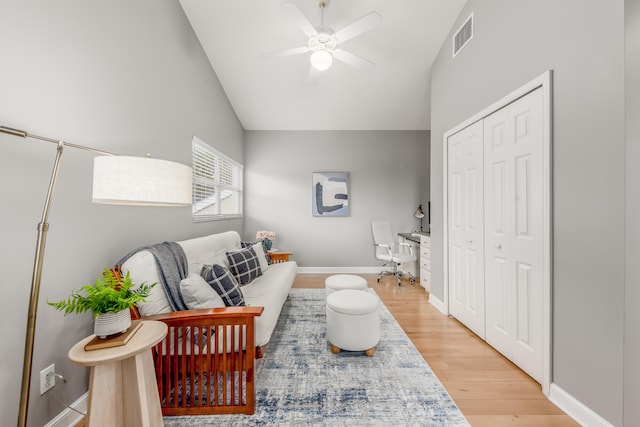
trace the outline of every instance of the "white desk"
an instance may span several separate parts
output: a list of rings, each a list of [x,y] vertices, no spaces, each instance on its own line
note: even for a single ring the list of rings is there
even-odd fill
[[[412,274],[416,278],[416,282],[418,282],[419,273],[420,239],[419,237],[415,236],[411,233],[397,233],[400,239],[400,243],[406,243],[410,245],[413,253],[417,259],[416,261],[403,263],[401,266],[401,270],[408,273]],[[400,249],[403,253],[409,253],[408,248],[404,246],[401,246]]]
[[[406,263],[402,265],[402,270],[413,274],[426,291],[430,291],[431,287],[431,255],[430,232],[422,232],[420,233],[398,233],[401,242],[404,242],[412,245],[412,249],[417,258],[415,262]]]

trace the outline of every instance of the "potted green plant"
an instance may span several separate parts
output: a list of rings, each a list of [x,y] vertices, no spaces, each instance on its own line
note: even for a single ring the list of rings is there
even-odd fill
[[[117,277],[111,270],[105,268],[103,274],[97,277],[95,284],[82,287],[78,292],[73,292],[69,299],[56,302],[46,302],[51,306],[61,311],[66,315],[70,313],[80,313],[91,311],[94,318],[94,333],[101,338],[117,333],[126,331],[131,324],[130,309],[138,303],[145,300],[155,283],[150,285],[142,284],[136,288],[132,289],[136,285],[132,282],[128,271],[122,278]],[[83,290],[86,295],[81,294]]]

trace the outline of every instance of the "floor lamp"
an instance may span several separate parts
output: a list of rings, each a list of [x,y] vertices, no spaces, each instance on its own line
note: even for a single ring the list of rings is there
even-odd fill
[[[192,172],[191,168],[181,164],[147,157],[127,157],[89,147],[67,143],[63,141],[31,134],[26,131],[0,126],[0,132],[19,137],[36,139],[57,144],[57,151],[46,197],[41,221],[38,225],[37,242],[32,277],[27,323],[18,423],[18,427],[25,427],[27,420],[36,321],[46,237],[49,226],[47,219],[60,166],[60,162],[64,147],[72,147],[102,155],[94,159],[93,196],[93,203],[153,206],[178,206],[191,205],[191,194]]]

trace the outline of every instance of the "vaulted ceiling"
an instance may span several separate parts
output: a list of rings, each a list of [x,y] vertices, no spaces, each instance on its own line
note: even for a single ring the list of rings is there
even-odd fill
[[[339,45],[345,50],[375,63],[375,67],[365,71],[337,61],[314,82],[309,81],[309,53],[268,59],[260,58],[263,53],[307,45],[307,37],[281,7],[282,0],[179,0],[215,72],[244,128],[248,130],[426,130],[430,128],[430,96],[429,85],[430,67],[466,0],[330,0],[325,8],[324,25],[338,31],[371,11],[376,11],[383,17],[379,26]],[[293,1],[314,26],[319,26],[321,13],[317,0],[286,0]]]

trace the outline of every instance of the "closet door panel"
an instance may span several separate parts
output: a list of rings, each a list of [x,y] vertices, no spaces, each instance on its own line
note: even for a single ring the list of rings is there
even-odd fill
[[[533,334],[531,320],[531,310],[536,308],[532,306],[532,296],[533,290],[530,276],[531,266],[523,263],[518,263],[516,267],[516,300],[517,307],[516,332],[515,341],[523,346],[531,348],[531,339]]]
[[[509,134],[511,130],[507,118],[502,114],[493,115],[484,120],[484,140],[485,206],[485,287],[487,342],[510,359],[513,336],[513,321],[514,311],[513,306],[514,294],[512,278],[512,267],[509,259],[510,243],[508,235],[513,226],[513,213],[509,196],[513,191],[513,175],[512,164],[509,160]]]
[[[485,338],[484,264],[484,249],[483,238],[484,220],[482,215],[483,209],[483,129],[481,123],[476,123],[451,136],[447,141],[448,159],[448,217],[449,261],[448,272],[450,291],[450,313],[483,339]]]
[[[542,90],[538,89],[512,104],[509,108],[513,114],[514,140],[512,147],[512,154],[515,172],[515,229],[512,236],[513,244],[513,263],[517,281],[516,332],[511,360],[540,383],[543,375],[543,260],[544,253],[543,240],[543,196],[543,125],[542,121],[543,101]]]
[[[485,185],[487,189],[485,201],[485,250],[487,266],[485,272],[487,327],[487,341],[539,382],[542,377],[542,295],[543,240],[542,231],[543,209],[542,174],[542,92],[538,89],[484,119],[485,151],[484,155]],[[505,260],[499,277],[496,269],[488,267],[498,258]],[[508,319],[505,326],[502,318],[505,312]],[[496,168],[503,171],[503,175],[495,173]]]

